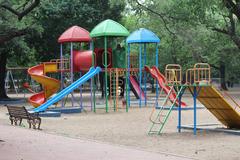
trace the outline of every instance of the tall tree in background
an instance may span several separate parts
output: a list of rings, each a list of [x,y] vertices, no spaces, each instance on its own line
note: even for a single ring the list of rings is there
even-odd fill
[[[106,19],[112,19],[118,21],[121,19],[121,14],[125,7],[125,1],[117,2],[113,0],[80,0],[46,0],[48,1],[43,1],[39,9],[38,13],[38,23],[42,26],[44,31],[41,35],[37,34],[33,35],[29,40],[29,45],[35,47],[38,53],[38,58],[37,56],[38,61],[47,61],[54,58],[59,58],[59,45],[57,42],[58,37],[67,29],[73,25],[77,25],[86,29],[90,32],[93,27],[100,22]]]
[[[164,48],[168,57],[171,56],[174,63],[187,64],[189,65],[195,62],[206,62],[211,64],[220,74],[222,88],[226,90],[225,81],[226,73],[225,75],[226,68],[239,67],[234,64],[231,67],[232,62],[238,57],[240,57],[240,40],[240,27],[239,23],[240,5],[240,0],[214,0],[210,1],[206,0],[198,0],[176,1],[157,0],[141,1],[136,0],[134,1],[128,1],[135,10],[139,10],[146,13],[147,17],[145,22],[159,33],[160,32],[164,36],[165,44],[163,39],[163,47],[169,47],[168,49]],[[229,74],[233,72],[228,69]]]
[[[5,1],[0,1],[0,99],[3,99],[8,98],[7,96],[4,88],[6,72],[6,67],[7,61],[9,54],[13,49],[15,47],[9,47],[13,44],[14,44],[12,40],[17,37],[20,37],[27,34],[31,32],[32,28],[32,21],[29,20],[31,19],[25,19],[34,9],[35,8],[40,4],[40,0],[34,0],[30,1],[26,0],[3,0]]]
[[[121,14],[125,7],[125,1],[105,0],[98,1],[94,0],[42,0],[40,6],[40,0],[33,0],[29,1],[25,0],[0,0],[0,99],[8,98],[5,91],[4,82],[6,74],[6,64],[11,65],[18,66],[18,62],[25,65],[32,63],[37,63],[41,61],[47,61],[53,58],[58,58],[59,46],[57,43],[57,39],[63,31],[74,25],[78,25],[89,30],[90,30],[101,21],[109,18],[118,21],[121,19],[122,14]]]

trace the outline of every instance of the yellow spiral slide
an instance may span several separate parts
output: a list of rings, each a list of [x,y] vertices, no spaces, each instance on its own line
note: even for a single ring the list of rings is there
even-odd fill
[[[59,90],[60,86],[60,81],[56,79],[46,76],[46,73],[52,72],[56,72],[58,71],[56,62],[45,62],[45,63],[32,67],[28,69],[28,73],[31,77],[33,79],[42,85],[43,89],[44,90],[31,96],[28,100],[34,107],[37,107],[46,102],[47,99]]]

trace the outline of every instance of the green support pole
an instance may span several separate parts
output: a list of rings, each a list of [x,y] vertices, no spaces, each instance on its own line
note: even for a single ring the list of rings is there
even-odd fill
[[[94,76],[91,80],[92,86],[93,90],[92,88],[93,94],[93,100],[92,98],[93,104],[93,109],[95,113],[96,111],[96,102],[95,87],[95,78]],[[94,43],[92,40],[92,48],[91,46],[92,50],[92,66],[95,66],[94,57],[95,59],[94,54]]]
[[[105,91],[106,93],[105,92],[106,98],[105,100],[106,104],[106,112],[108,112],[108,98],[107,83],[107,38],[108,37],[104,36],[104,47],[105,59],[105,63],[104,61],[105,65],[104,63],[105,71]]]

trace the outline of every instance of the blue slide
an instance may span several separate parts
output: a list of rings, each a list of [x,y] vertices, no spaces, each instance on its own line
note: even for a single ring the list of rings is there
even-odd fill
[[[91,67],[89,71],[79,79],[78,80],[74,82],[66,88],[65,88],[61,91],[55,95],[50,99],[43,104],[33,110],[35,112],[39,112],[44,111],[50,106],[55,103],[59,101],[65,96],[69,94],[75,89],[84,83],[91,78],[97,74],[101,71],[101,68],[99,67],[93,68],[95,67]]]

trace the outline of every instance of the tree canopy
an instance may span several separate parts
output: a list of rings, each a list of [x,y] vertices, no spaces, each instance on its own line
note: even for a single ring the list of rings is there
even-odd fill
[[[187,0],[183,1],[169,0],[150,0],[146,1],[140,0],[127,0],[123,1],[111,0],[103,0],[99,1],[93,0],[33,0],[29,1],[25,0],[0,0],[0,88],[4,88],[4,81],[6,70],[6,66],[30,66],[37,63],[59,57],[59,45],[56,40],[66,29],[74,25],[78,25],[90,31],[97,24],[106,19],[112,19],[124,25],[129,31],[133,31],[139,28],[146,28],[151,30],[157,34],[161,39],[159,55],[159,63],[162,70],[167,63],[177,63],[182,65],[184,69],[191,67],[195,62],[205,62],[210,64],[213,68],[213,76],[222,78],[222,87],[226,89],[224,85],[225,81],[233,78],[238,81],[240,74],[240,66],[238,61],[240,58],[240,0]],[[5,91],[1,90],[0,97],[6,97]],[[150,47],[148,52],[154,52]]]
[[[162,0],[140,1],[136,0],[134,1],[129,1],[130,6],[131,4],[129,15],[124,18],[125,24],[132,26],[133,23],[143,26],[152,30],[158,34],[161,38],[160,64],[163,66],[168,63],[177,63],[183,65],[184,68],[188,68],[197,62],[205,62],[210,64],[214,69],[213,76],[222,78],[222,87],[225,88],[225,78],[228,79],[232,76],[236,76],[235,79],[239,78],[239,73],[240,67],[237,61],[240,57],[240,24],[239,26],[240,1],[236,0],[211,0],[213,1],[203,0],[200,1],[196,0],[179,1],[169,0],[170,1]]]

